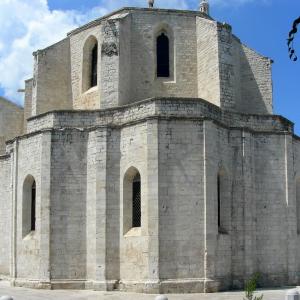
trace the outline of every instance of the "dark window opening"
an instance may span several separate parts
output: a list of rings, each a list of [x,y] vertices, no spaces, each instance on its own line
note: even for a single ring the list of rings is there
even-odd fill
[[[157,37],[157,77],[168,77],[170,76],[169,63],[169,40],[167,36],[163,33]]]
[[[299,178],[296,182],[296,200],[297,216],[297,233],[300,234],[300,180]]]
[[[140,176],[138,173],[134,178],[132,184],[132,227],[141,227],[141,183]]]
[[[91,87],[97,86],[97,73],[98,55],[98,46],[97,44],[93,47],[92,51],[91,64]]]
[[[220,231],[221,228],[221,183],[220,176],[218,176],[217,183],[217,190],[218,206],[218,227]]]
[[[36,227],[36,185],[35,181],[34,181],[31,188],[31,231],[35,231]]]

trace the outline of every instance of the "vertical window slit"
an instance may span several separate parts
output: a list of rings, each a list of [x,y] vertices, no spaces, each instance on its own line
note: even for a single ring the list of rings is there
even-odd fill
[[[221,225],[221,184],[220,175],[218,175],[217,182],[217,190],[218,206],[218,227],[220,231]]]
[[[157,37],[157,77],[169,77],[170,75],[170,64],[169,59],[170,61],[169,52],[169,38],[163,33]]]
[[[132,184],[132,227],[141,227],[141,183],[140,176],[138,173],[134,178]]]
[[[91,87],[97,86],[97,72],[98,54],[98,46],[97,44],[93,47],[92,51],[91,64]]]
[[[34,181],[31,188],[31,231],[35,231],[36,227],[36,185],[35,181]]]

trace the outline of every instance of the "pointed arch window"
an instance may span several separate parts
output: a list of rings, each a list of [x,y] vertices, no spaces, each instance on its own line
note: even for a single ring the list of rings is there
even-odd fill
[[[28,175],[25,180],[23,186],[23,191],[22,212],[22,231],[23,237],[36,230],[36,182],[33,176],[29,175]]]
[[[167,35],[163,32],[157,37],[156,45],[157,63],[157,77],[170,77],[170,50],[169,39]]]
[[[83,48],[82,65],[82,91],[83,93],[90,89],[90,88],[94,87],[98,85],[98,43],[97,39],[93,36],[90,36],[86,41]]]
[[[124,175],[123,188],[123,233],[126,234],[133,229],[137,230],[142,227],[142,193],[141,176],[139,171],[134,167],[130,167]]]

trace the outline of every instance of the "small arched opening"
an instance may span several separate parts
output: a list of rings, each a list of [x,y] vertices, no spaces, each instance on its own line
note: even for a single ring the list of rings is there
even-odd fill
[[[23,238],[31,232],[36,230],[36,182],[33,176],[29,175],[28,175],[25,180],[23,186],[23,191],[22,212],[22,218]]]
[[[124,234],[132,228],[140,228],[142,225],[142,210],[141,183],[141,179],[140,172],[134,167],[130,167],[126,172],[124,176],[123,185],[123,208],[124,230]]]
[[[97,39],[93,36],[90,36],[86,41],[83,48],[83,52],[82,73],[82,92],[84,92],[93,87],[97,86],[98,84],[98,43]]]

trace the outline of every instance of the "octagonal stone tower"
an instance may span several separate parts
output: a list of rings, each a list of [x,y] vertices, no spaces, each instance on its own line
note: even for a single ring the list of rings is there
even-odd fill
[[[15,285],[42,288],[88,288],[100,290],[119,290],[154,293],[181,292],[209,292],[241,286],[255,272],[261,273],[260,282],[261,286],[274,286],[299,283],[300,259],[299,253],[300,203],[300,139],[294,133],[292,123],[281,116],[273,115],[271,69],[271,60],[258,54],[240,42],[228,24],[221,24],[202,12],[148,8],[123,8],[74,30],[63,40],[45,49],[34,52],[34,77],[25,82],[24,128],[12,137],[3,126],[1,136],[10,136],[0,160],[0,231],[3,238],[0,250],[0,273]]]

